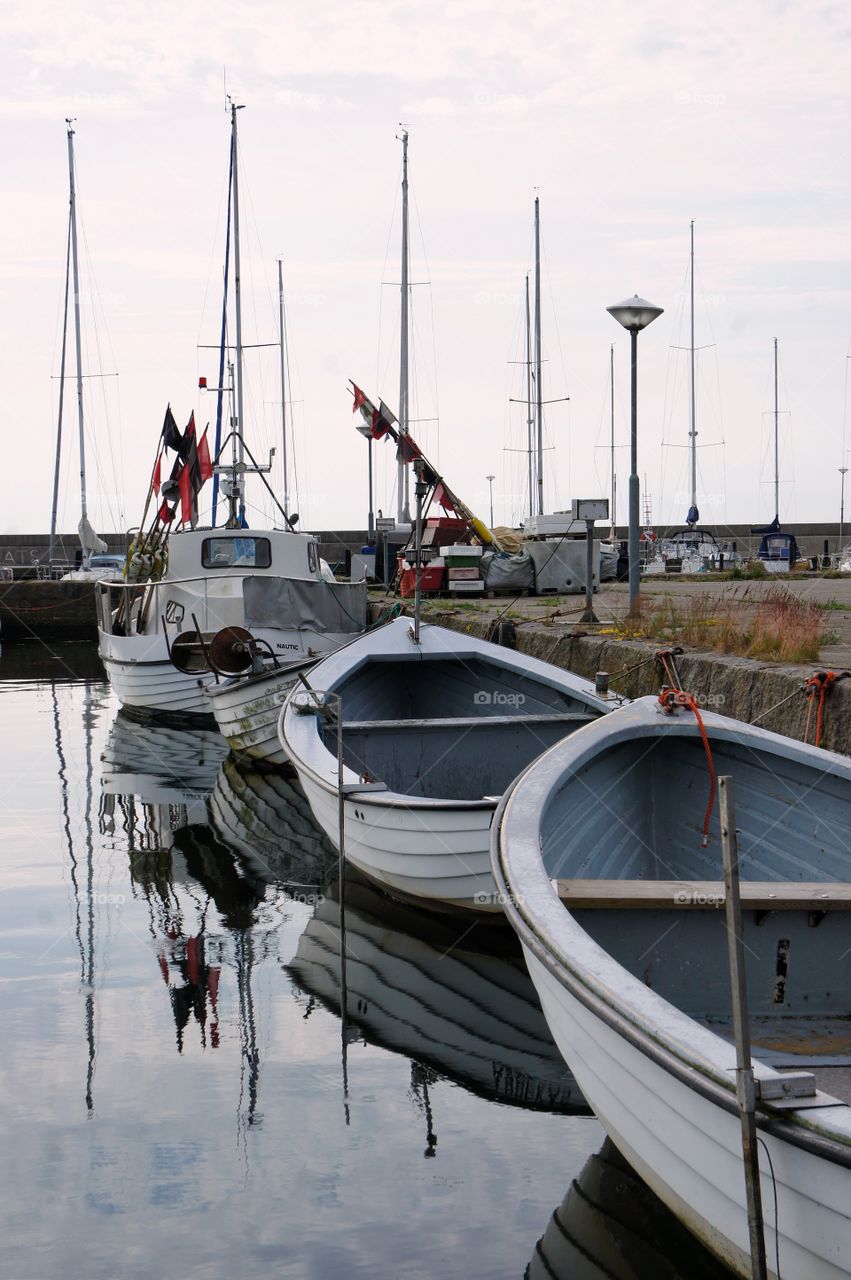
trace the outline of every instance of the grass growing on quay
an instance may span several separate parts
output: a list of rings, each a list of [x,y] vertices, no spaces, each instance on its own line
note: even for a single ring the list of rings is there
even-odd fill
[[[822,634],[822,607],[779,586],[756,597],[745,587],[721,598],[708,592],[676,597],[667,595],[649,604],[643,600],[638,621],[625,618],[617,625],[616,631],[625,636],[686,645],[696,648],[772,662],[793,663],[818,662],[821,643],[831,643],[833,636]]]

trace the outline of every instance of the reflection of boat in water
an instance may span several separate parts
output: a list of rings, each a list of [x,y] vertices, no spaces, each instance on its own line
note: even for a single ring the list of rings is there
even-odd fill
[[[390,899],[356,873],[348,871],[345,901],[347,1016],[369,1041],[415,1059],[476,1093],[494,1100],[532,1109],[584,1113],[588,1110],[550,1035],[522,960],[505,930],[479,922],[471,929],[467,921],[435,916]],[[287,968],[301,987],[340,1011],[341,963],[340,907],[337,890],[320,901],[299,942],[296,956]]]
[[[710,1254],[693,1237],[625,1161],[607,1137],[600,1152],[591,1156],[559,1207],[554,1212],[526,1270],[524,1280],[723,1280],[731,1274]]]
[[[291,890],[324,884],[339,860],[336,851],[316,824],[304,795],[294,784],[279,774],[249,766],[229,757],[219,770],[209,800],[210,821],[217,836],[238,853],[248,867],[263,879],[272,880]]]
[[[102,791],[112,795],[134,795],[148,805],[189,805],[203,801],[212,789],[220,766],[228,753],[227,744],[216,730],[178,729],[159,724],[142,724],[119,712],[115,717],[102,758],[101,777]]]

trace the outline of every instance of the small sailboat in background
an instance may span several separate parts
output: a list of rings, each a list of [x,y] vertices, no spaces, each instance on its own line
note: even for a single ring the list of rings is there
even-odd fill
[[[779,444],[778,340],[775,336],[773,340],[774,364],[774,497],[775,514],[773,520],[769,525],[752,528],[751,533],[762,535],[758,555],[759,559],[769,573],[785,573],[793,569],[799,557],[796,538],[791,532],[781,530],[779,515],[779,487],[780,483]]]
[[[697,449],[696,400],[695,291],[694,219],[690,224],[690,251],[689,266],[690,288],[689,399],[689,470],[690,500],[686,518],[686,528],[674,531],[655,542],[653,555],[644,566],[643,571],[648,576],[670,573],[691,574],[722,570],[742,561],[743,557],[729,545],[720,543],[710,530],[699,527],[700,514],[697,502]]]
[[[76,568],[63,575],[63,581],[91,581],[100,571],[104,577],[118,576],[123,557],[109,557],[106,563],[107,543],[97,535],[89,519],[86,474],[85,420],[83,389],[80,282],[77,227],[77,202],[73,119],[66,118],[69,179],[69,210],[64,299],[63,328],[59,383],[59,397],[56,448],[48,560],[51,567],[56,561],[57,528],[60,477],[69,302],[69,286],[73,278],[73,290],[77,409],[79,449],[80,517],[78,528],[80,543],[80,561]]]

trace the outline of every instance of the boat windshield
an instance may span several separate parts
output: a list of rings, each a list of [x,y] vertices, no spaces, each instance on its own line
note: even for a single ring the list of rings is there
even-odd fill
[[[271,564],[271,545],[267,538],[231,536],[204,539],[202,546],[202,563],[205,568],[219,569],[238,568],[269,568]]]

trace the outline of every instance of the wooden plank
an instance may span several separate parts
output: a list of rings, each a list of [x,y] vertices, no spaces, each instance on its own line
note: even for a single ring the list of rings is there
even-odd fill
[[[344,722],[344,731],[385,731],[392,730],[421,731],[431,729],[456,728],[461,729],[507,725],[539,725],[559,723],[585,723],[597,719],[597,715],[581,712],[505,715],[416,719],[355,720]]]
[[[726,906],[723,881],[630,880],[606,879],[562,879],[554,882],[560,898],[567,906],[576,909],[722,909]],[[740,894],[743,909],[764,911],[795,910],[825,911],[836,910],[851,910],[851,882],[770,882],[740,881]]]

